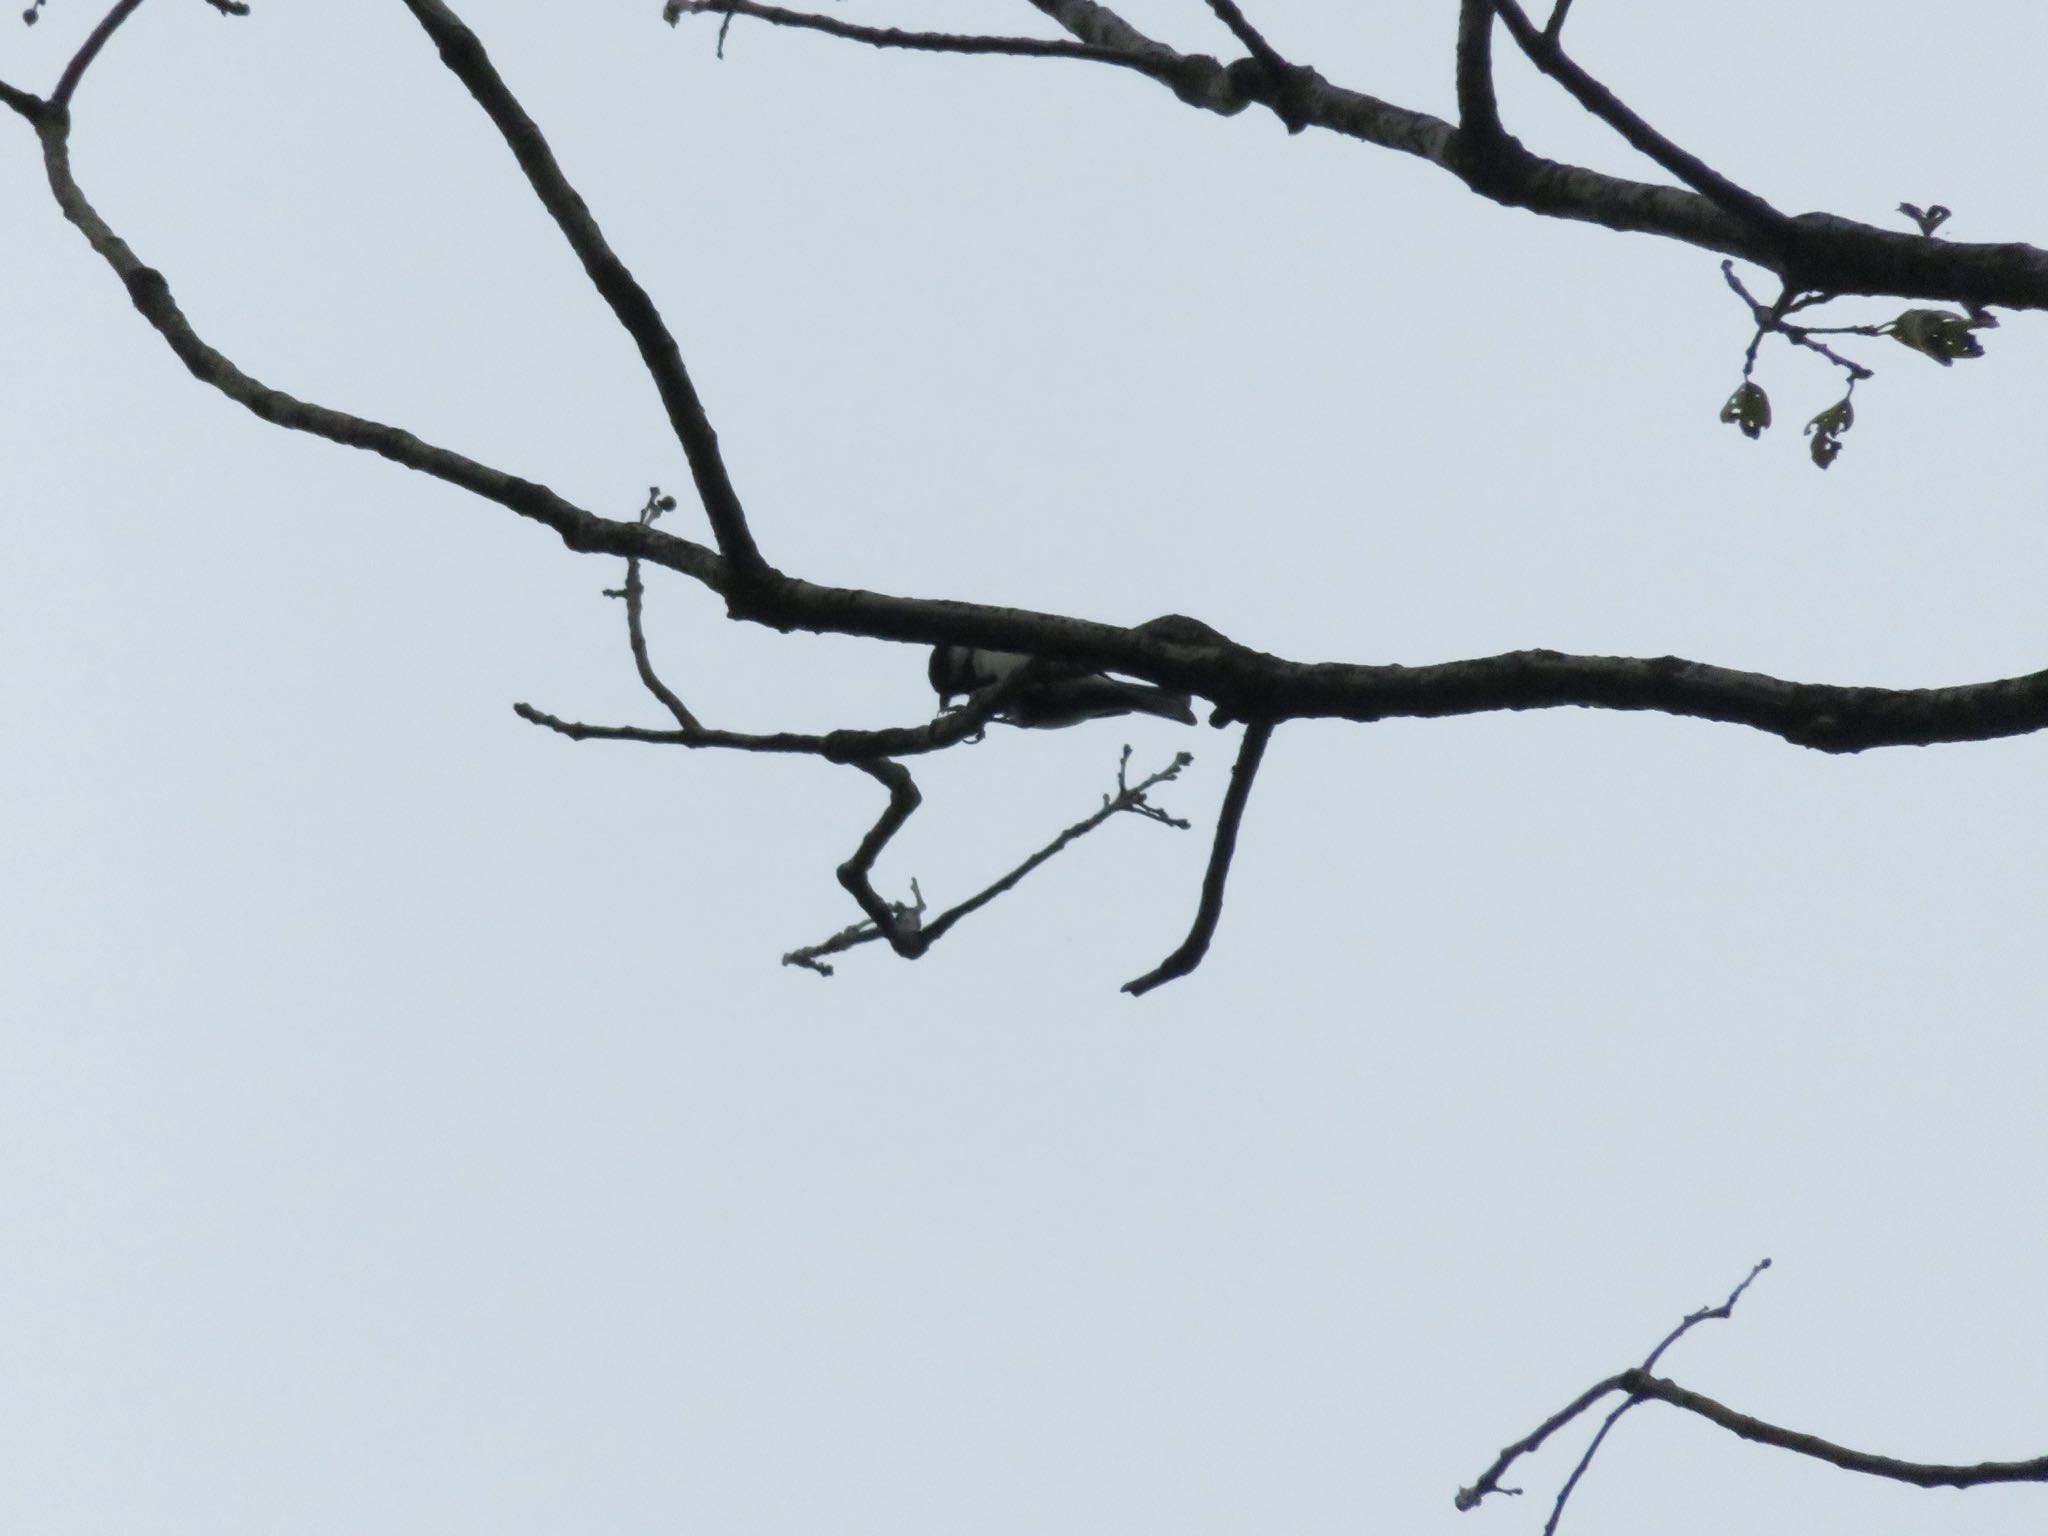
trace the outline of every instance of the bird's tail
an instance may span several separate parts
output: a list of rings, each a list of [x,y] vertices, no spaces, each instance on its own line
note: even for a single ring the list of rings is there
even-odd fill
[[[1151,685],[1098,676],[1062,682],[1057,689],[1063,696],[1062,702],[1072,708],[1078,718],[1093,718],[1140,712],[1190,725],[1197,723],[1189,695]]]

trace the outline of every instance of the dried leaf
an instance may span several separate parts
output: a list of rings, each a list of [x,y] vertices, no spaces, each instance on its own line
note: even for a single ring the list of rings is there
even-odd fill
[[[1771,412],[1768,398],[1764,390],[1752,381],[1745,380],[1722,407],[1719,418],[1724,423],[1735,423],[1747,439],[1756,440],[1771,423]]]
[[[1805,433],[1811,437],[1810,454],[1816,465],[1825,471],[1841,452],[1840,436],[1853,427],[1854,415],[1850,399],[1846,396],[1816,416],[1806,426]]]
[[[1971,332],[1975,328],[1969,318],[1938,309],[1912,309],[1903,313],[1890,323],[1888,333],[1896,340],[1947,367],[1957,358],[1976,358],[1983,354],[1982,346]]]
[[[1918,225],[1923,236],[1931,236],[1935,230],[1951,216],[1951,210],[1941,204],[1932,204],[1924,210],[1912,203],[1902,202],[1898,207],[1898,211],[1905,214]]]

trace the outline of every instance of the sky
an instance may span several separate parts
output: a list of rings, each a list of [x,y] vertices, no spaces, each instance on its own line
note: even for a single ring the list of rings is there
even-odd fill
[[[1496,1451],[1772,1258],[1737,1310],[1666,1356],[1668,1374],[1741,1410],[1874,1452],[1968,1461],[2040,1455],[2048,1423],[2042,740],[1825,756],[1726,725],[1582,711],[1278,730],[1245,823],[1221,933],[1200,972],[1137,1001],[1118,992],[1185,932],[1235,740],[1150,719],[989,737],[915,769],[927,803],[878,868],[885,889],[956,901],[1101,803],[1127,742],[1138,771],[1196,754],[1159,801],[1195,831],[1119,817],[910,965],[870,947],[825,979],[778,964],[856,917],[831,875],[880,808],[874,783],[844,769],[552,737],[511,710],[659,726],[632,673],[611,563],[385,461],[265,426],[187,376],[49,201],[26,125],[0,123],[0,656],[0,1529],[25,1533],[715,1533],[1537,1532],[1585,1433],[1516,1469],[1527,1496],[1452,1509]],[[769,559],[814,580],[1134,621],[1172,610],[1297,660],[1430,663],[1524,647],[1684,657],[1805,680],[1921,687],[2039,669],[2044,326],[2007,315],[1981,360],[1946,369],[1878,338],[1840,461],[1815,470],[1798,428],[1840,393],[1825,364],[1767,347],[1759,371],[1780,423],[1757,444],[1718,422],[1749,332],[1711,254],[1491,207],[1426,165],[1249,114],[1219,120],[1126,73],[1048,61],[905,57],[743,23],[662,25],[659,3],[470,2],[460,7],[679,336]],[[74,108],[81,183],[213,343],[269,384],[394,423],[620,517],[688,478],[633,354],[483,117],[396,0],[266,0],[232,23],[198,0],[152,0],[93,67]],[[1964,7],[1932,47],[1921,6],[1578,5],[1571,46],[1653,123],[1780,206],[1892,223],[1900,200],[1949,205],[1954,239],[2043,239],[2048,193],[2015,148],[2038,140],[2048,13],[2008,1]],[[1915,1491],[1758,1448],[1652,1403],[1614,1433],[1565,1516],[1569,1532],[2038,1532],[2042,1490]],[[648,627],[663,672],[707,722],[743,730],[907,723],[933,707],[917,648],[742,630],[685,581],[655,574]],[[1453,4],[1247,6],[1281,50],[1356,88],[1448,115]],[[1507,125],[1539,152],[1654,175],[1520,67],[1502,65]],[[51,0],[39,26],[0,28],[0,79],[45,91],[97,9]],[[1029,5],[859,2],[834,13],[884,23],[1045,32]],[[1145,0],[1126,14],[1181,47],[1228,50],[1197,0]]]

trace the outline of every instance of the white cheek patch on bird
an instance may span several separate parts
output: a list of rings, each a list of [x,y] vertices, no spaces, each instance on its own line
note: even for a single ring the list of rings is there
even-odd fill
[[[1022,728],[1057,729],[1091,720],[1141,713],[1190,725],[1197,723],[1190,696],[1157,686],[1114,678],[1105,673],[1018,653],[944,644],[933,649],[927,673],[944,709],[957,697],[970,700],[985,690],[1006,683],[1028,668],[1032,669],[997,717]]]

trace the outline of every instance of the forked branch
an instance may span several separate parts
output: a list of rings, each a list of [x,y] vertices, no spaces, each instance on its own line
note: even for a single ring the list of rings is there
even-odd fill
[[[1259,36],[1232,0],[1211,4],[1249,51],[1230,66],[1206,54],[1180,50],[1141,31],[1100,0],[1030,0],[1087,50],[1044,54],[1113,64],[1157,80],[1187,105],[1229,116],[1263,102],[1292,129],[1313,127],[1420,158],[1450,172],[1484,197],[1539,214],[1668,238],[1764,266],[1793,286],[1844,295],[1877,294],[2009,308],[2048,308],[2048,252],[2028,244],[1936,242],[1829,214],[1786,215],[1663,135],[1563,52],[1560,39],[1568,6],[1558,3],[1540,30],[1514,0],[1460,0],[1457,62],[1459,125],[1333,82],[1306,65],[1288,62],[1279,74],[1247,38]],[[1635,181],[1533,154],[1501,130],[1493,97],[1489,29],[1495,11],[1536,66],[1675,179],[1676,186]],[[846,36],[874,46],[957,53],[1026,53],[1016,40],[850,27],[830,17],[741,0],[670,0],[670,18],[697,13],[748,15],[771,23]]]
[[[1766,1423],[1652,1373],[1667,1349],[1701,1322],[1728,1319],[1745,1291],[1771,1263],[1760,1261],[1720,1305],[1698,1310],[1680,1322],[1641,1363],[1594,1384],[1527,1434],[1504,1448],[1475,1482],[1457,1493],[1454,1507],[1468,1511],[1493,1494],[1520,1495],[1522,1489],[1504,1486],[1502,1480],[1517,1460],[1540,1449],[1548,1440],[1608,1396],[1619,1393],[1624,1399],[1610,1411],[1559,1490],[1543,1532],[1549,1536],[1558,1528],[1566,1504],[1618,1419],[1642,1402],[1656,1400],[1695,1414],[1745,1439],[1820,1460],[1841,1468],[1921,1486],[1964,1487],[2016,1482],[2048,1482],[2048,1455],[2024,1461],[1988,1461],[1965,1465],[1917,1462],[1845,1448],[1811,1434]]]
[[[610,247],[583,199],[569,183],[541,132],[497,72],[479,38],[440,0],[403,0],[436,45],[443,60],[499,130],[536,195],[581,261],[586,275],[633,340],[689,464],[704,511],[732,575],[744,584],[764,574],[766,563],[755,542],[708,416],[674,339],[652,298]]]
[[[732,616],[770,626],[918,644],[992,648],[1115,673],[1212,702],[1216,719],[1250,721],[1188,942],[1134,992],[1190,965],[1208,945],[1238,824],[1268,732],[1285,719],[1340,718],[1361,722],[1562,707],[1652,711],[1743,725],[1825,752],[1993,738],[2048,728],[2048,672],[1947,688],[1907,690],[1800,683],[1678,658],[1575,656],[1540,650],[1418,667],[1293,661],[1240,645],[1189,619],[1127,627],[1063,615],[822,585],[773,570],[757,548],[701,400],[656,305],[616,253],[476,38],[442,0],[404,0],[451,68],[497,127],[533,189],[636,344],[689,465],[716,547],[663,532],[651,517],[606,518],[573,504],[543,484],[476,461],[398,427],[303,400],[254,378],[193,331],[163,274],[145,264],[85,198],[68,161],[69,104],[93,61],[137,3],[119,0],[63,72],[51,100],[0,84],[0,101],[31,123],[41,140],[49,183],[59,207],[124,284],[137,310],[194,375],[267,422],[382,455],[550,528],[571,549],[623,558],[635,669],[674,725],[667,729],[579,724],[522,704],[523,717],[569,737],[809,755],[857,768],[890,788],[890,809],[871,837],[900,826],[915,793],[900,760],[964,743],[1001,710],[1000,696],[967,711],[890,729],[747,734],[707,728],[654,672],[641,627],[645,567],[675,570],[722,599]],[[1230,66],[1146,38],[1098,0],[1032,0],[1076,40],[1047,54],[1127,66],[1169,84],[1180,98],[1224,112],[1273,96],[1284,76],[1303,121],[1452,165],[1452,126],[1330,84],[1278,54],[1233,0],[1209,1],[1250,55]],[[1797,225],[1801,281],[1785,280],[1786,294],[1868,291],[1863,285],[2026,307],[2048,304],[2048,257],[2028,246],[1970,246],[1805,217]],[[1782,229],[1694,172],[1714,194],[1617,182],[1501,147],[1490,196],[1769,259]],[[918,929],[860,882],[882,835],[841,872],[871,922],[902,953],[917,949],[976,903]],[[1480,5],[1464,9],[1461,99],[1471,121],[1484,118]],[[1577,78],[1555,41],[1558,6],[1546,31],[1523,42],[1563,80]],[[708,7],[803,26],[797,14],[739,0]],[[922,46],[906,34],[873,32],[858,39],[888,46]],[[940,51],[975,51],[969,40],[940,38]],[[1507,5],[1510,30],[1530,31],[1518,8]]]
[[[897,804],[893,787],[891,806],[840,875],[844,884],[851,865],[864,888],[863,910],[883,909],[890,915],[887,925],[872,920],[851,926],[828,939],[784,954],[783,963],[808,968],[828,976],[834,973],[826,958],[880,938],[915,959],[959,922],[1017,886],[1027,876],[1078,840],[1119,814],[1130,813],[1185,831],[1190,823],[1171,816],[1149,802],[1148,792],[1174,779],[1193,761],[1188,753],[1177,754],[1167,766],[1133,783],[1127,776],[1131,749],[1126,745],[1119,765],[1116,794],[1104,796],[1101,808],[1069,826],[998,879],[926,924],[921,920],[927,905],[915,879],[910,882],[913,898],[910,904],[888,902],[865,884],[887,837],[900,829],[906,816],[893,819]],[[878,843],[872,839],[887,823],[887,834]]]

